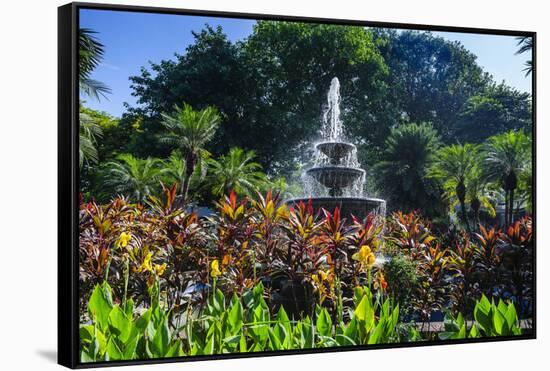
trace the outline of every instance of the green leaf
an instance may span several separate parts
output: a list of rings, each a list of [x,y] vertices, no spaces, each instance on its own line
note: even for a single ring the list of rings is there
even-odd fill
[[[375,327],[368,339],[367,344],[378,344],[383,342],[384,322],[379,322]]]
[[[269,328],[268,332],[270,341],[270,349],[273,350],[282,350],[283,348],[283,346],[278,336],[274,333],[273,329]]]
[[[362,326],[366,333],[369,333],[372,328],[374,324],[374,310],[372,306],[371,301],[366,294],[361,300],[359,304],[356,308],[354,314],[357,319]]]
[[[306,317],[302,323],[304,338],[305,338],[304,347],[304,348],[308,349],[309,348],[314,348],[314,329],[315,329],[308,315]]]
[[[215,352],[215,336],[211,336],[209,340],[206,344],[201,353],[203,355],[213,355]]]
[[[512,328],[516,326],[518,321],[517,314],[515,307],[513,303],[509,303],[506,310],[505,317],[509,328]]]
[[[320,312],[317,318],[316,327],[317,332],[321,335],[323,336],[327,336],[327,337],[331,336],[332,330],[332,321],[328,312],[325,307]]]
[[[101,330],[106,331],[108,324],[108,318],[111,311],[113,307],[112,295],[110,286],[105,282],[104,283],[96,285],[89,300],[88,305],[88,309],[91,316],[94,321],[97,322]]]
[[[108,341],[107,346],[107,351],[109,358],[109,360],[122,360],[123,358],[123,353],[119,346],[114,338],[110,338]]]
[[[167,318],[161,322],[155,331],[155,334],[151,342],[151,346],[152,346],[151,350],[159,357],[163,357],[168,350],[169,345],[171,337],[170,328],[169,330]]]
[[[275,324],[275,326],[273,330],[274,333],[278,338],[282,345],[283,349],[290,349],[291,341],[291,334],[290,323],[286,324],[280,321]]]
[[[230,335],[236,335],[241,331],[243,323],[243,310],[242,305],[240,301],[233,302],[233,303],[228,315],[228,322],[230,326]]]
[[[108,318],[109,328],[112,334],[113,334],[123,343],[127,341],[130,335],[131,330],[132,326],[132,321],[120,307],[117,304],[111,311]]]
[[[258,341],[263,341],[267,340],[268,336],[268,326],[265,322],[269,321],[268,313],[266,309],[264,309],[262,305],[258,304],[253,313],[253,324],[250,328],[252,333]]]
[[[281,341],[282,341],[285,348],[289,348],[291,342],[292,326],[289,318],[283,306],[281,306],[279,310],[276,318],[277,322],[278,325],[282,326],[283,329],[285,333],[284,341],[282,338]],[[276,329],[277,332],[281,332],[280,331]]]
[[[174,357],[183,356],[184,354],[182,349],[181,348],[181,344],[178,340],[171,345],[165,354],[164,357]]]
[[[133,322],[133,326],[132,331],[133,329],[133,335],[139,334],[143,334],[147,328],[147,327],[151,321],[152,312],[151,309],[147,309],[136,321]]]
[[[80,354],[80,361],[83,363],[93,362],[97,361],[93,358],[93,356],[89,354],[89,353],[84,350],[82,350]]]
[[[128,299],[124,305],[124,311],[129,318],[133,318],[134,303],[133,299],[130,298],[129,301]]]
[[[81,343],[86,344],[88,344],[92,342],[94,338],[94,326],[92,325],[81,325],[79,329],[80,339]]]
[[[213,305],[217,313],[219,313],[225,310],[225,298],[223,293],[220,289],[216,289],[215,294],[213,297]]]
[[[350,321],[345,329],[344,334],[345,336],[355,340],[353,341],[357,341],[358,337],[358,325],[356,317],[354,316]]]
[[[353,346],[357,345],[353,339],[343,334],[339,334],[335,336],[335,339],[339,346]]]
[[[239,343],[239,351],[242,352],[247,352],[247,346],[246,339],[244,335],[241,335]]]
[[[504,314],[502,314],[500,310],[498,308],[492,312],[493,316],[493,325],[497,336],[498,335],[504,335],[508,332],[508,328],[506,324],[506,320]]]
[[[492,327],[491,308],[491,304],[483,294],[481,300],[477,302],[474,311],[474,317],[476,321],[480,326],[487,334],[485,335],[489,335]]]
[[[124,345],[123,354],[123,359],[126,360],[136,359],[136,351],[139,338],[139,336],[134,336],[129,339]]]
[[[480,336],[479,331],[476,325],[475,324],[471,327],[470,332],[468,337],[471,338],[478,338]]]

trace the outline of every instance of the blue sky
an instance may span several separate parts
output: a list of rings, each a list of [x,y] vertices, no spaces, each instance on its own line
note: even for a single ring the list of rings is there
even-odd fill
[[[105,54],[102,63],[93,73],[92,77],[108,85],[112,90],[112,94],[98,102],[86,98],[87,106],[103,111],[115,116],[120,116],[125,110],[123,103],[127,102],[133,105],[136,99],[131,94],[129,76],[138,75],[141,67],[148,66],[148,61],[159,62],[164,59],[174,59],[174,53],[182,54],[187,46],[194,41],[191,31],[200,31],[206,23],[212,26],[221,25],[231,41],[235,41],[243,39],[252,32],[254,21],[250,20],[144,13],[83,9],[80,14],[80,27],[93,29],[98,32],[98,37],[105,46]],[[523,70],[525,61],[530,58],[527,54],[513,55],[517,49],[515,38],[508,36],[486,35],[442,32],[434,33],[447,39],[460,42],[478,57],[478,63],[499,82],[503,80],[508,84],[522,91],[531,92],[531,78],[525,78]]]

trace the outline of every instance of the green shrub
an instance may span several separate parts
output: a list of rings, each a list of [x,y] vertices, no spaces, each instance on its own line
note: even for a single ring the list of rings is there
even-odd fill
[[[383,269],[385,278],[388,283],[388,292],[394,301],[400,304],[401,311],[400,313],[403,318],[413,313],[413,309],[411,305],[411,300],[418,283],[417,264],[411,259],[405,256],[398,254],[384,264]]]

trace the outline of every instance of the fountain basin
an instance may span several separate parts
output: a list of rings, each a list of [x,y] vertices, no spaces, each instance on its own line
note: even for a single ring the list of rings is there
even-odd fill
[[[351,185],[357,180],[361,178],[365,173],[364,169],[334,166],[327,166],[323,167],[315,167],[307,170],[306,173],[311,176],[324,186],[331,189],[347,187]]]
[[[339,163],[341,159],[345,157],[350,153],[356,148],[353,144],[345,142],[337,142],[334,141],[330,142],[322,142],[317,144],[316,148],[330,159],[334,163]]]
[[[293,206],[297,205],[301,202],[306,203],[311,200],[314,213],[323,216],[322,209],[326,210],[333,213],[336,207],[339,208],[341,216],[346,218],[348,222],[352,222],[352,215],[361,220],[362,220],[370,214],[385,216],[386,210],[386,204],[385,200],[374,198],[350,197],[313,197],[309,198],[298,198],[287,200],[286,202],[289,206]]]

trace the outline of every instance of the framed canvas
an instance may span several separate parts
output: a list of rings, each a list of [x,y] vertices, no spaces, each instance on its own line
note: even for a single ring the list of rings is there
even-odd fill
[[[531,339],[536,337],[536,222],[535,177],[536,32],[439,26],[80,3],[72,3],[59,8],[58,328],[59,364],[73,368],[308,353]]]

